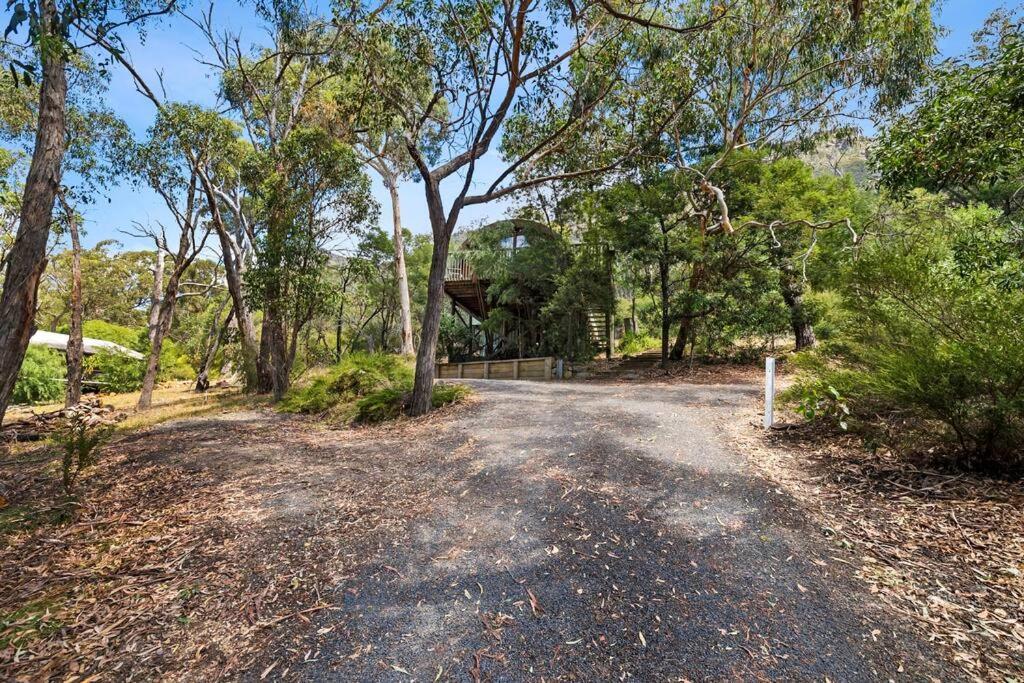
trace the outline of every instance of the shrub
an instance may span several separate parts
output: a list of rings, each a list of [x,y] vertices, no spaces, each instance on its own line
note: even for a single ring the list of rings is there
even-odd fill
[[[99,381],[104,391],[119,393],[134,391],[140,389],[145,369],[145,361],[134,360],[114,353],[100,353],[88,358],[86,364],[86,378]],[[98,320],[88,320],[83,325],[83,336],[112,342],[147,355],[150,348],[147,328],[133,328]],[[166,336],[161,346],[159,381],[190,380],[195,379],[196,372],[187,354],[178,343]]]
[[[627,331],[617,345],[617,350],[624,355],[635,355],[654,348],[660,348],[660,340],[647,334],[639,334]]]
[[[1024,467],[1024,280],[1024,263],[1018,237],[987,207],[950,210],[940,219],[920,221],[898,239],[878,240],[865,246],[846,276],[839,328],[821,350],[798,360],[803,372],[790,397],[815,396],[827,402],[826,391],[833,390],[850,410],[852,424],[901,451],[933,449],[953,456],[960,466],[1004,473]]]
[[[412,384],[413,369],[407,360],[395,355],[376,353],[356,352],[348,355],[339,363],[307,385],[290,390],[281,403],[281,409],[288,412],[320,414],[337,409],[350,408],[355,401],[376,391],[392,388],[404,389]]]
[[[130,349],[144,353],[148,350],[148,341],[146,328],[134,328],[107,322],[102,320],[88,320],[83,322],[83,337],[113,342]]]
[[[87,356],[84,362],[84,376],[87,380],[99,382],[102,391],[113,393],[123,393],[137,390],[141,387],[145,370],[145,361],[133,358],[115,351],[103,350],[97,353]]]
[[[38,346],[29,346],[18,375],[11,399],[14,404],[30,404],[52,402],[60,399],[64,394],[66,366],[63,356],[55,350]]]
[[[165,338],[161,347],[159,381],[184,380],[195,380],[196,372],[188,355],[177,342],[169,338]]]
[[[279,405],[283,411],[310,414],[329,414],[338,418],[364,423],[377,423],[396,418],[402,414],[412,390],[414,375],[410,361],[397,355],[357,352],[348,355],[338,364],[305,386],[291,389]],[[434,387],[432,405],[438,407],[462,400],[469,392],[468,386],[443,384]]]
[[[93,404],[80,404],[64,411],[63,415],[64,421],[61,427],[54,436],[54,440],[62,447],[63,453],[61,464],[62,484],[65,496],[73,497],[78,478],[83,471],[97,462],[97,448],[110,437],[114,429],[113,423],[100,413],[95,412]]]
[[[411,395],[411,387],[406,389],[396,388],[390,388],[382,389],[372,393],[357,401],[353,421],[368,424],[375,424],[390,420],[396,419],[403,414]],[[471,392],[468,386],[456,384],[439,384],[434,386],[432,396],[432,407],[437,408],[447,405],[462,402]]]

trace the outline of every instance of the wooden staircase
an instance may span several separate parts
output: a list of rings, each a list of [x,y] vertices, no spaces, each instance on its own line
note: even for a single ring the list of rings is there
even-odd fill
[[[607,313],[602,309],[595,309],[588,312],[587,326],[587,330],[590,341],[599,352],[604,353],[608,353],[607,318]]]

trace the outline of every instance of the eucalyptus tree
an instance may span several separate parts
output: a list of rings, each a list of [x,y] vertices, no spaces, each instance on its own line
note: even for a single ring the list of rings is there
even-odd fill
[[[272,156],[254,158],[250,164],[248,182],[255,198],[254,214],[284,224],[288,229],[279,231],[268,228],[257,233],[256,252],[259,257],[248,274],[252,297],[263,307],[265,317],[270,305],[275,305],[281,332],[286,333],[281,350],[282,358],[274,360],[275,379],[272,388],[276,400],[287,390],[301,330],[317,316],[333,309],[333,294],[327,270],[331,247],[338,236],[362,232],[376,216],[376,206],[369,191],[369,182],[353,149],[322,128],[298,127],[284,140]]]
[[[348,77],[351,58],[346,48],[354,23],[349,15],[356,9],[338,10],[330,20],[302,2],[259,3],[254,7],[267,26],[272,37],[270,45],[244,46],[239,36],[216,29],[211,13],[195,22],[206,36],[213,57],[208,63],[217,72],[221,82],[221,96],[229,113],[238,120],[252,152],[242,172],[252,181],[236,185],[233,194],[223,186],[213,188],[218,199],[231,210],[236,224],[244,226],[253,248],[253,261],[261,271],[246,273],[245,300],[263,311],[256,388],[280,397],[289,386],[289,371],[294,348],[289,341],[290,315],[296,312],[287,299],[297,292],[278,276],[293,271],[292,249],[309,254],[322,237],[298,235],[302,227],[295,222],[308,218],[308,212],[292,203],[304,195],[300,189],[305,181],[320,181],[299,177],[318,153],[338,153],[316,131],[329,129],[341,146],[353,142],[348,123],[356,118],[352,112],[369,93],[334,101],[342,109],[327,111],[329,86]],[[331,201],[343,195],[356,202],[354,213],[346,211],[342,221],[330,221],[321,216],[316,219],[337,229],[353,222],[353,214],[369,208],[348,183],[353,178],[325,172],[322,177],[341,181]],[[304,160],[292,139],[316,136],[317,145]],[[241,268],[243,258],[235,258],[234,270]],[[346,162],[339,170],[349,173],[352,169]],[[304,247],[292,241],[296,238],[306,240]],[[229,280],[233,293],[239,288]]]
[[[677,178],[670,174],[653,172],[647,174],[635,173],[601,192],[599,198],[598,225],[619,254],[631,260],[634,265],[657,271],[657,297],[660,316],[661,361],[663,366],[668,362],[673,321],[672,300],[683,285],[682,278],[674,271],[676,264],[685,258],[690,246],[687,242],[688,234],[685,228],[687,214],[682,210]]]
[[[203,250],[212,228],[204,202],[199,171],[209,157],[219,154],[226,143],[234,139],[234,128],[215,113],[193,105],[171,104],[160,108],[146,139],[140,143],[125,141],[123,152],[125,165],[135,176],[137,182],[144,182],[160,196],[175,222],[178,234],[177,247],[172,250],[164,226],[140,228],[141,233],[152,237],[158,250],[164,250],[171,261],[158,302],[154,301],[155,325],[151,330],[149,354],[138,404],[139,409],[149,408],[160,367],[160,356],[165,336],[169,332],[182,285],[182,278]]]
[[[729,198],[721,179],[736,152],[746,149],[783,148],[807,143],[848,128],[856,115],[893,110],[909,97],[935,51],[937,29],[932,20],[932,0],[884,0],[866,5],[817,0],[739,0],[724,5],[713,0],[688,0],[666,11],[653,3],[632,3],[627,13],[606,5],[625,20],[663,32],[662,87],[651,89],[639,108],[673,107],[684,98],[692,115],[674,118],[661,137],[660,162],[680,176],[680,186],[690,219],[687,228],[703,235],[734,232],[740,228],[767,225],[763,220],[736,225],[730,216]],[[672,29],[715,11],[720,12],[717,22],[688,40],[677,40]],[[691,327],[684,310],[672,356],[679,357]],[[835,224],[829,221],[819,226],[803,226],[809,233]],[[785,281],[792,273],[784,271],[784,288],[795,284]]]
[[[94,56],[102,68],[109,60],[109,52],[97,46],[97,36],[103,36],[107,43],[123,49],[121,34],[171,10],[175,0],[129,0],[122,2],[81,3],[74,0],[41,0],[31,3],[9,3],[10,18],[4,38],[18,35],[24,29],[26,35],[23,52],[9,62],[11,77],[29,83],[38,82],[38,101],[32,158],[23,189],[16,237],[7,255],[3,290],[0,294],[0,422],[3,418],[31,334],[39,281],[46,264],[46,250],[53,218],[54,203],[61,184],[63,162],[66,148],[69,64],[77,55]]]
[[[901,192],[918,187],[936,191],[944,191],[960,204],[985,201],[1009,214],[1019,212],[1024,206],[1024,108],[1021,104],[1024,96],[1024,25],[1020,13],[1010,14],[1000,11],[992,15],[976,38],[975,46],[968,56],[943,62],[930,73],[911,110],[895,119],[883,132],[872,151],[872,161],[883,185]]]
[[[416,352],[413,340],[412,318],[399,194],[399,183],[413,171],[411,160],[405,147],[403,137],[400,131],[385,129],[377,134],[367,131],[359,136],[360,153],[367,165],[377,173],[389,195],[392,215],[392,239],[394,251],[394,266],[399,305],[401,332],[401,355],[413,356]]]
[[[619,154],[587,168],[547,173],[544,161],[578,139],[582,129],[592,123],[596,108],[612,91],[630,87],[628,43],[622,42],[623,32],[630,29],[593,3],[554,2],[542,5],[526,0],[482,3],[459,0],[423,0],[386,7],[367,27],[368,38],[362,51],[373,88],[401,118],[405,147],[423,184],[433,241],[433,253],[410,412],[417,415],[429,411],[443,298],[443,279],[450,241],[464,207],[489,203],[546,182],[608,171],[637,147],[626,143]],[[497,151],[511,120],[525,121],[529,115],[546,118],[548,125],[534,129],[537,134],[516,136],[520,143],[500,149],[504,164],[497,172],[481,178],[480,161],[491,150]]]

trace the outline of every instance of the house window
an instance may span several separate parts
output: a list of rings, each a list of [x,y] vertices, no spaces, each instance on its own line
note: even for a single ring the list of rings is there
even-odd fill
[[[509,250],[526,247],[528,243],[524,235],[515,235],[501,239],[501,247]]]

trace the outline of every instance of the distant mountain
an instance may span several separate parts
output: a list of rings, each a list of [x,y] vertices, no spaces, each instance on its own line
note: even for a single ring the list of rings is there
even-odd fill
[[[813,151],[801,156],[802,160],[809,164],[817,175],[851,175],[858,187],[867,187],[873,182],[867,162],[867,152],[871,141],[867,138],[858,138],[850,140],[835,140],[822,143]]]

